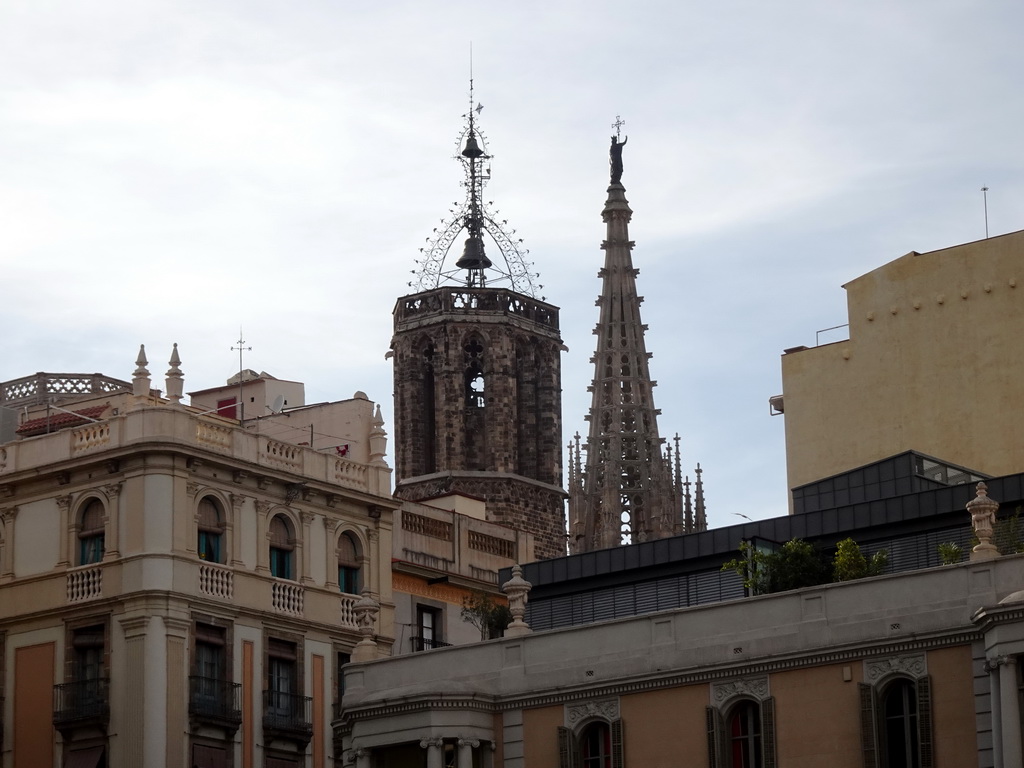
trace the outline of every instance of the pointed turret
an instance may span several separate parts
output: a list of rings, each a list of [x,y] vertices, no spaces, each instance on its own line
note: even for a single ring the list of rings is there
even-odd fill
[[[572,479],[570,493],[578,497],[570,502],[572,551],[587,551],[664,537],[692,530],[684,511],[677,440],[675,472],[670,454],[663,453],[653,395],[654,382],[650,375],[645,339],[646,328],[640,316],[641,297],[637,295],[636,278],[639,271],[633,267],[628,226],[632,215],[622,183],[622,150],[627,141],[613,135],[610,154],[611,176],[602,216],[606,226],[604,267],[599,273],[603,288],[597,302],[601,312],[594,332],[598,339],[596,352],[591,361],[595,366],[586,453],[585,470]],[[580,463],[579,449],[571,460]]]

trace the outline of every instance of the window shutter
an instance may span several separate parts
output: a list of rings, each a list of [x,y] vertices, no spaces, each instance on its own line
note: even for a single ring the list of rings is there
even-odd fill
[[[708,706],[706,710],[706,719],[708,754],[708,762],[709,768],[726,768],[723,758],[722,740],[724,732],[719,711],[715,708]]]
[[[760,706],[763,764],[764,768],[777,768],[775,736],[775,718],[774,697],[769,697],[762,701]]]
[[[930,676],[925,676],[917,680],[918,718],[918,732],[920,748],[920,760],[921,768],[934,768],[932,733],[932,710],[931,681]]]
[[[612,768],[624,768],[623,724],[621,718],[611,722],[610,726],[611,734],[611,746]]]
[[[859,682],[860,706],[861,712],[862,748],[864,763],[864,768],[878,768],[876,721],[874,698],[874,693],[872,686]]]
[[[573,750],[573,740],[571,732],[566,727],[558,727],[558,734],[559,758],[559,768],[574,768],[574,761],[572,760]]]

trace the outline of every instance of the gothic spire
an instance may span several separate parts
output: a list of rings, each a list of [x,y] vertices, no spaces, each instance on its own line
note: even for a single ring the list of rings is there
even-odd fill
[[[610,148],[610,183],[602,215],[606,228],[604,268],[598,273],[603,285],[598,301],[597,348],[592,361],[595,366],[584,472],[577,472],[569,492],[578,498],[570,503],[570,541],[573,551],[587,551],[664,537],[691,530],[685,515],[677,446],[675,468],[670,453],[663,453],[653,395],[654,382],[650,375],[645,339],[645,327],[640,316],[641,297],[637,295],[636,278],[640,271],[633,267],[628,226],[632,215],[621,180],[623,171],[622,152],[627,140],[620,137],[621,120],[617,118]]]

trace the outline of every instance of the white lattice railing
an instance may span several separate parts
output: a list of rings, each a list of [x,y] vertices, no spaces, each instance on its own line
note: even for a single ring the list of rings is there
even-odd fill
[[[272,585],[272,606],[274,610],[291,615],[299,616],[303,615],[304,589],[295,583],[274,581]]]
[[[67,602],[78,602],[98,598],[102,593],[102,570],[100,566],[89,566],[69,571],[67,575]]]
[[[357,597],[344,595],[341,597],[340,612],[340,622],[342,626],[353,628],[358,627],[354,611],[354,607],[358,599]]]
[[[110,427],[109,423],[94,423],[87,426],[73,430],[72,435],[72,453],[77,454],[82,453],[97,447],[105,445],[110,442]]]
[[[226,599],[233,599],[233,571],[223,566],[206,563],[201,563],[199,571],[199,589],[201,593],[214,597]]]

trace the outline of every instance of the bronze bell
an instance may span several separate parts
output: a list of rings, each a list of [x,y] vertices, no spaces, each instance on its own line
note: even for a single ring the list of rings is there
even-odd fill
[[[488,268],[492,266],[492,262],[489,260],[484,251],[484,244],[479,234],[473,234],[466,240],[463,254],[456,265],[458,268],[471,270]]]
[[[484,155],[483,151],[480,147],[475,136],[475,133],[471,131],[466,142],[466,145],[461,154],[465,157],[475,159]]]

